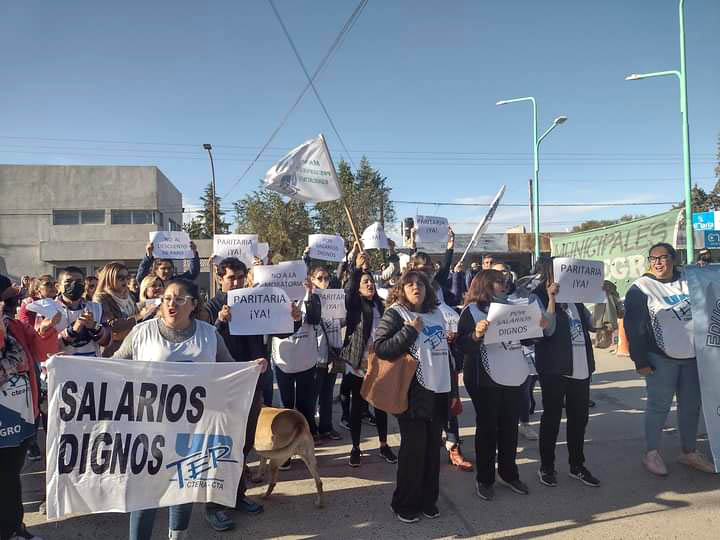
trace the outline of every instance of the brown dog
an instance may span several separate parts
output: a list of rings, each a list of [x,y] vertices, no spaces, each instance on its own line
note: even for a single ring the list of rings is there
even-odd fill
[[[260,455],[260,465],[255,480],[260,481],[266,473],[269,463],[270,477],[267,490],[262,498],[267,498],[272,492],[277,482],[278,472],[280,466],[294,455],[298,456],[303,460],[315,481],[317,490],[315,504],[318,508],[323,506],[323,495],[322,482],[317,471],[317,465],[314,449],[314,442],[307,421],[303,415],[294,409],[285,409],[269,407],[263,407],[259,416],[253,449]]]

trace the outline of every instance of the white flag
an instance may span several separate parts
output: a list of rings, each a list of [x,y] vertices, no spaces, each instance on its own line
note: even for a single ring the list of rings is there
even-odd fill
[[[335,169],[323,137],[320,134],[317,138],[309,140],[294,149],[268,170],[263,180],[265,189],[271,190],[295,200],[316,203],[336,200],[342,197]]]
[[[363,246],[367,249],[388,249],[389,247],[388,239],[381,223],[379,222],[375,222],[366,228],[362,235],[361,239]]]
[[[483,220],[479,224],[474,232],[472,237],[459,262],[462,262],[471,248],[477,243],[479,237],[488,227],[493,218],[506,189],[506,185],[502,185],[491,204],[489,209]]]

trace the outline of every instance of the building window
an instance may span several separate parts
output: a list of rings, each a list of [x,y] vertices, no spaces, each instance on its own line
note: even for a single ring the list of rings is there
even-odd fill
[[[53,210],[53,225],[78,225],[80,222],[80,212],[76,210]]]
[[[80,218],[82,224],[105,224],[105,209],[101,210],[84,210],[80,212]]]
[[[111,222],[113,225],[142,224],[161,224],[161,220],[158,212],[151,210],[111,210]]]
[[[169,226],[169,230],[172,231],[181,231],[182,227],[176,222],[172,219],[168,217]]]

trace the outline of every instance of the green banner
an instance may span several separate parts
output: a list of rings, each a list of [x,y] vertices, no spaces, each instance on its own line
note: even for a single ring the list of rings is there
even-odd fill
[[[675,209],[658,215],[601,228],[559,236],[551,237],[551,251],[553,256],[605,261],[605,278],[615,284],[622,298],[634,280],[643,275],[648,267],[647,262],[648,250],[655,243],[666,242],[676,247],[677,228],[676,226],[680,209]]]

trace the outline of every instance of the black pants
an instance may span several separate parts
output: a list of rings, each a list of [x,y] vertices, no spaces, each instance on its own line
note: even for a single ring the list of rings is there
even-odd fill
[[[333,392],[337,376],[337,374],[330,371],[328,366],[316,366],[316,397],[319,410],[319,434],[326,434],[333,430],[332,419],[332,412]]]
[[[290,409],[296,408],[300,413],[304,415],[309,424],[310,430],[314,436],[317,432],[317,426],[315,420],[315,366],[309,369],[298,373],[286,373],[276,366],[275,371],[275,376],[280,392],[283,407]]]
[[[269,366],[265,372],[260,375],[258,384],[262,390],[263,405],[271,407],[273,406],[273,371]]]
[[[527,424],[530,420],[530,415],[534,412],[535,406],[534,393],[534,389],[537,378],[535,375],[529,375],[522,387],[522,397],[523,401],[520,414],[520,422]]]
[[[8,540],[17,530],[23,521],[24,513],[22,502],[22,491],[20,474],[25,462],[26,453],[30,440],[26,440],[18,447],[0,448],[0,540]]]
[[[476,414],[475,448],[476,452],[476,480],[484,484],[493,484],[495,480],[496,452],[498,473],[503,480],[510,482],[518,479],[519,475],[516,460],[518,436],[518,424],[522,402],[522,387],[480,386],[469,391]]]
[[[540,375],[539,379],[541,384],[543,404],[543,412],[540,425],[540,448],[541,468],[546,471],[554,471],[555,461],[555,448],[562,416],[563,405],[565,405],[567,421],[567,443],[571,468],[583,465],[585,461],[583,450],[585,431],[588,420],[589,386],[589,378],[584,380],[574,379],[558,375]]]
[[[362,386],[363,378],[347,373],[345,377],[350,388],[351,398],[350,419],[350,423],[353,446],[359,448],[361,432],[361,420],[364,413],[367,409],[367,403],[361,396],[360,391]],[[387,441],[387,413],[375,408],[375,416],[376,426],[380,443],[384,445]]]
[[[436,411],[435,417],[431,420],[398,418],[401,437],[401,444],[398,457],[397,484],[393,495],[392,506],[394,511],[404,516],[415,516],[424,511],[430,511],[435,507],[439,494],[440,448],[442,444],[442,431],[444,423],[444,418],[440,411]],[[447,407],[447,400],[442,400],[442,406]]]

